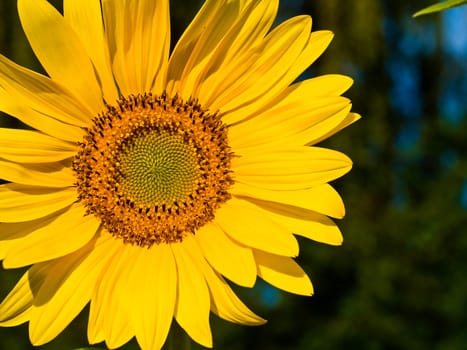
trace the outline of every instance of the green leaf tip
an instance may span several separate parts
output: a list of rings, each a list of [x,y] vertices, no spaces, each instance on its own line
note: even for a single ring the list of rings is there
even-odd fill
[[[467,0],[449,0],[443,2],[437,3],[427,7],[417,12],[413,15],[413,17],[417,17],[419,16],[437,12],[445,10],[451,8],[460,6],[465,5],[467,4]]]

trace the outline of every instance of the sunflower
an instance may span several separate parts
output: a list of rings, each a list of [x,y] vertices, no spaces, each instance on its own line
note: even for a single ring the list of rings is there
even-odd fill
[[[350,112],[351,102],[340,95],[350,87],[352,79],[339,75],[327,75],[297,82],[297,78],[326,49],[333,35],[328,31],[311,32],[311,19],[307,16],[294,17],[273,28],[279,0],[207,0],[169,55],[170,23],[168,0],[64,0],[64,16],[45,0],[18,0],[19,15],[26,37],[48,76],[29,71],[0,55],[0,110],[27,124],[31,129],[0,129],[0,175],[7,183],[0,186],[0,257],[5,269],[31,266],[0,305],[0,325],[9,327],[28,322],[31,342],[38,346],[55,338],[89,302],[88,340],[92,344],[105,341],[109,348],[117,348],[135,337],[142,349],[161,349],[174,319],[195,342],[211,348],[210,311],[228,321],[250,325],[266,322],[247,308],[234,293],[226,279],[242,287],[253,287],[258,276],[275,287],[297,294],[310,295],[314,292],[309,278],[293,259],[300,251],[294,234],[332,245],[341,245],[342,235],[332,219],[344,216],[342,199],[328,183],[348,172],[352,165],[348,157],[336,151],[312,146],[357,120],[359,116]]]

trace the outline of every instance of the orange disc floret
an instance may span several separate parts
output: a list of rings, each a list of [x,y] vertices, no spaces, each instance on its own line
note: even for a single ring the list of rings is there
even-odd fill
[[[110,106],[95,119],[80,145],[80,149],[73,161],[73,169],[77,179],[78,199],[87,207],[87,212],[99,218],[106,229],[113,235],[129,243],[149,247],[154,244],[177,242],[214,218],[214,211],[230,198],[228,190],[233,182],[230,169],[232,153],[228,145],[227,128],[218,115],[204,110],[194,99],[186,102],[176,96],[171,98],[164,94],[159,96],[144,94],[120,99],[115,106]]]

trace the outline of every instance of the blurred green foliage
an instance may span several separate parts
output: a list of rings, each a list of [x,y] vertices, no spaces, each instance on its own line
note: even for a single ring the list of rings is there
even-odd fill
[[[353,100],[354,110],[362,114],[362,120],[322,144],[343,151],[354,160],[354,170],[335,184],[346,202],[347,216],[339,224],[344,234],[344,246],[336,248],[300,239],[301,252],[298,261],[311,276],[315,287],[315,296],[308,298],[273,291],[260,281],[254,290],[235,288],[250,307],[270,321],[265,326],[252,328],[234,325],[212,317],[215,348],[225,350],[253,349],[260,350],[290,349],[305,350],[350,349],[369,350],[398,349],[423,350],[427,349],[458,350],[467,348],[467,258],[467,212],[461,201],[461,194],[467,178],[467,117],[464,103],[460,119],[453,124],[439,103],[447,85],[466,73],[465,59],[460,61],[444,51],[443,18],[435,15],[413,20],[411,14],[426,5],[426,1],[385,1],[363,0],[307,0],[303,1],[282,1],[281,18],[307,13],[312,15],[314,29],[330,29],[337,35],[330,47],[312,68],[307,71],[308,77],[329,73],[349,74],[355,78],[355,85],[346,95]],[[21,64],[36,70],[41,69],[23,37],[16,14],[15,1],[0,1],[0,52]],[[56,340],[39,348],[46,350],[86,347],[86,309]],[[199,6],[197,1],[173,0],[172,7],[174,38],[178,37]],[[10,350],[32,349],[28,342],[27,327],[23,326],[10,329],[0,329],[0,348]],[[392,62],[408,62],[418,76],[418,88],[413,96],[397,88],[408,78]],[[0,298],[7,294],[22,271],[0,271]],[[405,111],[401,103],[416,102],[418,118]],[[407,125],[415,125],[416,132],[409,133],[405,145],[400,137]],[[431,40],[431,48],[410,53],[410,49],[419,47],[422,40]],[[19,126],[12,120],[5,117],[0,120],[0,125]],[[123,349],[137,349],[134,340]],[[61,1],[52,1],[59,9]],[[193,350],[202,348],[193,344]]]

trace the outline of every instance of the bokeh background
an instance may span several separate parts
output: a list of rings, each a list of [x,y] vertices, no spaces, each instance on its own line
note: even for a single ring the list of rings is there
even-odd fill
[[[295,15],[310,14],[313,18],[313,30],[328,29],[335,33],[335,38],[328,50],[301,78],[330,73],[351,75],[356,83],[346,95],[352,99],[354,110],[362,114],[363,119],[322,144],[347,153],[355,161],[352,172],[334,183],[344,198],[348,215],[339,224],[344,234],[343,247],[333,247],[300,239],[301,251],[298,261],[310,275],[315,287],[315,294],[312,298],[290,295],[259,282],[253,290],[235,288],[252,309],[269,320],[265,326],[252,328],[234,325],[212,317],[215,348],[225,350],[254,349],[262,350],[289,349],[305,350],[350,349],[368,350],[391,349],[428,349],[459,350],[467,348],[467,6],[415,19],[410,15],[431,3],[424,0],[282,0],[278,22]],[[0,52],[18,63],[38,71],[43,71],[32,53],[21,30],[14,0],[0,0]],[[38,349],[46,350],[68,350],[86,346],[86,309],[56,340]],[[178,38],[202,2],[197,0],[172,0],[173,39]],[[33,349],[28,341],[27,325],[10,329],[0,328],[0,349],[11,350]],[[0,298],[4,297],[24,270],[0,270]],[[0,126],[21,126],[16,121],[1,115]],[[135,340],[122,349],[137,349]],[[60,10],[61,0],[50,0]],[[193,343],[192,349],[203,349]]]

